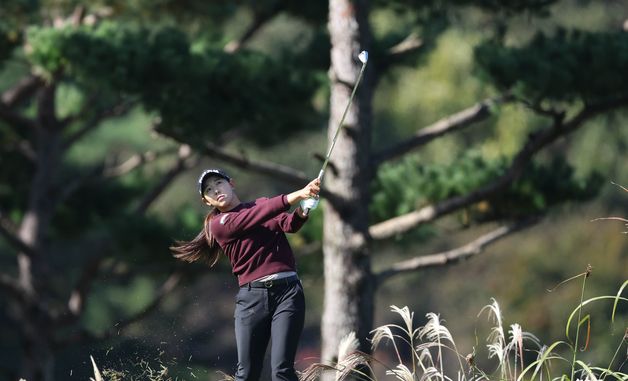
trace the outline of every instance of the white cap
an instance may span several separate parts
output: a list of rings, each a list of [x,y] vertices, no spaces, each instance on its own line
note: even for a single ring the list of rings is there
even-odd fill
[[[220,169],[206,169],[200,176],[198,180],[198,190],[202,197],[203,195],[204,188],[205,184],[205,181],[208,177],[213,176],[219,177],[224,179],[228,181],[231,181],[231,179],[225,172]]]

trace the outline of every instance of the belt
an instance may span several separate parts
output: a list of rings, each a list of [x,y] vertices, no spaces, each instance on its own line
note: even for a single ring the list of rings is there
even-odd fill
[[[291,276],[282,278],[263,281],[255,281],[247,283],[242,287],[261,288],[269,288],[281,286],[285,286],[290,285],[294,283],[299,279],[297,275],[293,275]]]

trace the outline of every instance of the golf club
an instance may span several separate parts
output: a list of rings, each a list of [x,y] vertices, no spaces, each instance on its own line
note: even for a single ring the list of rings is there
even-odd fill
[[[339,133],[344,126],[344,120],[351,105],[356,92],[360,82],[363,76],[368,60],[368,52],[364,50],[358,56],[359,60],[363,63],[357,79],[352,90],[349,100],[343,113],[329,149],[327,153],[321,169],[317,178],[318,178],[321,184],[332,152],[335,146]],[[303,212],[305,216],[309,214],[309,209],[305,209]]]

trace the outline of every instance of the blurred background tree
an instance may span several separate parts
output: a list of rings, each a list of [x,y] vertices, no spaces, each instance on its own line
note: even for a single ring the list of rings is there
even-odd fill
[[[613,225],[587,222],[594,217],[625,211],[625,199],[606,180],[625,178],[625,129],[627,35],[623,28],[628,8],[619,2],[547,1],[353,2],[334,1],[293,5],[275,1],[47,1],[9,0],[0,4],[0,85],[1,183],[0,187],[2,320],[9,329],[2,330],[0,375],[46,381],[89,374],[88,351],[115,368],[125,359],[158,357],[166,351],[172,358],[171,371],[201,374],[235,364],[230,327],[233,287],[227,264],[209,274],[200,266],[176,266],[166,249],[173,240],[193,236],[200,226],[203,212],[193,188],[201,166],[226,166],[235,176],[241,193],[248,197],[288,191],[316,175],[327,134],[333,134],[359,65],[355,58],[360,49],[370,50],[371,62],[326,177],[325,212],[315,211],[305,231],[292,238],[308,294],[309,313],[300,356],[333,359],[339,338],[351,330],[357,331],[365,349],[367,333],[391,304],[408,305],[417,312],[439,311],[463,332],[472,332],[476,312],[493,295],[531,331],[560,336],[562,314],[577,302],[576,291],[560,290],[565,306],[543,291],[593,263],[593,293],[613,293],[626,275],[625,243]],[[482,258],[425,273],[421,269],[453,263],[482,252]],[[488,244],[540,221],[541,225],[488,248]],[[569,201],[588,202],[577,209]]]

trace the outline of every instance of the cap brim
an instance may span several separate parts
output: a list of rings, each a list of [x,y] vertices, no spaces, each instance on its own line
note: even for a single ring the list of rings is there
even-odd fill
[[[198,183],[198,190],[202,197],[204,188],[203,186],[206,179],[213,176],[217,177],[222,178],[228,181],[231,181],[231,179],[227,174],[220,170],[214,169],[210,169],[204,171],[199,178]]]

